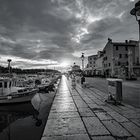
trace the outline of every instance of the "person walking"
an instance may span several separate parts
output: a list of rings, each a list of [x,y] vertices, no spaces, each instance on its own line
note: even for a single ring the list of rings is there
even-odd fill
[[[81,80],[81,85],[83,85],[85,81],[85,79],[84,75],[82,75]]]

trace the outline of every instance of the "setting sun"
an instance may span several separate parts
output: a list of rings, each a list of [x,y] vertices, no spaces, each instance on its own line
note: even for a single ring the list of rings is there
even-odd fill
[[[59,64],[61,65],[59,66],[64,67],[66,67],[70,64],[67,62],[63,62]]]

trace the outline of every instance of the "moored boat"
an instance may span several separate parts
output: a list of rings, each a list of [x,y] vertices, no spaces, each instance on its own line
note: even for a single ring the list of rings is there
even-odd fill
[[[27,102],[31,101],[32,97],[39,91],[37,89],[29,87],[17,87],[16,84],[16,80],[11,78],[0,78],[0,104],[5,104],[18,103]]]

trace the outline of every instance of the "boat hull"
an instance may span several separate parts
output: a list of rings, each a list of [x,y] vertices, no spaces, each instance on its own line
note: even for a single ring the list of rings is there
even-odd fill
[[[34,90],[30,91],[26,92],[28,93],[21,94],[17,95],[19,94],[15,95],[13,95],[0,97],[0,104],[12,104],[21,103],[30,102],[33,97],[37,92],[37,90]]]

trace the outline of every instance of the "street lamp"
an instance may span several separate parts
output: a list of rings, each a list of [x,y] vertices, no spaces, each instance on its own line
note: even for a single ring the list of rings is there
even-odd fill
[[[13,60],[10,59],[6,60],[8,61],[8,65],[9,75],[9,77],[11,73],[11,69],[10,62]]]
[[[140,0],[135,4],[135,6],[130,12],[130,14],[136,17],[136,21],[138,22],[139,26],[139,65],[140,63]]]
[[[84,54],[83,52],[81,56],[82,64],[82,69],[84,72],[84,62],[85,56],[84,58]]]

